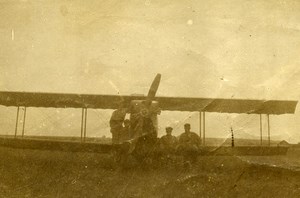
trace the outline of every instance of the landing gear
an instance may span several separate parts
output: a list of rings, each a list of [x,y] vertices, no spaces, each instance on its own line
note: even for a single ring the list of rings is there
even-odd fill
[[[157,145],[158,139],[153,135],[146,135],[139,138],[138,139],[134,150],[132,153],[133,156],[140,162],[142,162],[149,158],[153,159],[155,157],[157,150]]]

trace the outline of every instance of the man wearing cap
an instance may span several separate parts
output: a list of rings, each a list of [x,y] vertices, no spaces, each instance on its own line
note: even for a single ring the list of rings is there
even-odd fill
[[[162,136],[160,139],[160,148],[163,153],[168,154],[174,153],[175,150],[178,143],[178,141],[176,137],[172,135],[172,132],[173,128],[171,127],[166,127],[166,135]]]
[[[191,127],[189,123],[184,124],[184,128],[185,132],[181,134],[179,138],[179,142],[178,151],[184,155],[185,159],[193,161],[193,162],[196,161],[201,142],[200,137],[195,133],[190,131]]]

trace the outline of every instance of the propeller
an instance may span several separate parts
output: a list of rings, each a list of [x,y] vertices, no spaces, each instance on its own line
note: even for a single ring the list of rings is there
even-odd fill
[[[151,85],[148,93],[147,98],[143,103],[144,103],[144,108],[142,108],[140,114],[144,117],[149,115],[149,110],[151,106],[152,101],[154,98],[158,89],[160,82],[161,78],[161,74],[157,74],[153,81]]]
[[[157,74],[153,81],[151,85],[147,96],[148,100],[152,100],[155,96],[159,86],[161,78],[161,74]]]
[[[146,100],[143,100],[140,107],[139,112],[132,112],[131,114],[132,128],[134,132],[135,130],[136,137],[140,137],[145,135],[148,134],[156,134],[156,127],[154,126],[152,114],[156,112],[154,109],[151,109],[151,105],[153,100],[154,100],[156,93],[158,89],[161,78],[161,74],[157,74],[152,83],[149,90]],[[138,151],[142,148],[139,148]]]

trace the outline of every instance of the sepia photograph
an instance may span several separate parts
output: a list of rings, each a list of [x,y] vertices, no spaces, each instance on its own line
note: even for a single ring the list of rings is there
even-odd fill
[[[134,0],[0,0],[0,197],[7,198],[45,198],[86,197],[138,198],[251,197],[300,197],[300,112],[298,103],[300,96],[300,1],[294,0]]]

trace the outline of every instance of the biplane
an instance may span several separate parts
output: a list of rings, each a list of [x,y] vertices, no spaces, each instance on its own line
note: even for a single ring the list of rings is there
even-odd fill
[[[199,134],[202,142],[202,146],[206,146],[205,141],[206,130],[205,123],[205,114],[210,112],[225,113],[248,114],[256,114],[260,116],[260,135],[262,145],[262,115],[267,115],[268,131],[268,142],[270,147],[270,126],[269,115],[294,114],[298,101],[278,100],[258,100],[236,99],[206,98],[171,97],[156,96],[157,91],[160,83],[161,74],[157,74],[149,89],[147,96],[139,95],[94,95],[84,94],[50,93],[28,92],[22,92],[0,91],[0,105],[17,107],[17,121],[18,119],[20,106],[25,108],[22,136],[23,138],[24,134],[26,112],[26,108],[37,108],[41,107],[48,108],[77,108],[82,109],[81,132],[81,140],[84,142],[86,135],[87,113],[88,109],[119,109],[120,103],[130,110],[130,118],[136,132],[139,131],[137,137],[145,135],[141,129],[141,125],[135,124],[137,119],[141,117],[149,118],[157,131],[157,118],[160,111],[180,111],[199,112]],[[16,122],[15,138],[17,133],[18,122]]]

